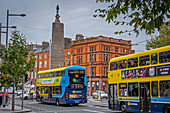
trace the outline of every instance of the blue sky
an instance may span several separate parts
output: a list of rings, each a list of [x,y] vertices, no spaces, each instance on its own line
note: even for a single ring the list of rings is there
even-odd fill
[[[104,8],[108,5],[106,4],[100,3],[96,3],[95,0],[0,0],[0,21],[2,25],[6,25],[6,13],[8,8],[11,14],[17,14],[24,13],[28,16],[21,18],[23,17],[10,17],[9,20],[9,25],[15,25],[17,26],[17,30],[20,30],[25,36],[28,42],[36,43],[41,44],[43,40],[44,41],[49,41],[52,35],[52,24],[55,20],[56,11],[56,7],[58,4],[60,8],[59,13],[61,22],[64,23],[64,37],[75,39],[75,35],[78,33],[82,34],[86,37],[97,36],[102,35],[107,37],[120,38],[127,40],[132,40],[132,43],[136,43],[151,38],[150,36],[146,36],[144,32],[140,32],[140,34],[137,38],[135,34],[130,35],[126,34],[118,35],[114,34],[114,32],[120,30],[131,29],[131,27],[127,26],[116,26],[112,23],[108,24],[104,19],[98,18],[94,18],[93,16],[95,9],[100,8]],[[145,49],[145,43],[142,43],[136,46],[133,46],[133,48],[137,52],[144,51]],[[2,43],[6,44],[5,43],[5,36],[6,35],[2,34]],[[9,36],[11,32],[11,30],[10,29],[9,32]],[[5,29],[2,30],[5,31]]]

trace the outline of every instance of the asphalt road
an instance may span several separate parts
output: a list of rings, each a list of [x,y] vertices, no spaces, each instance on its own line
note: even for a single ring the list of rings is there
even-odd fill
[[[57,106],[54,104],[44,104],[34,101],[36,100],[31,101],[33,100],[24,100],[24,108],[29,109],[33,110],[32,111],[32,113],[113,113],[113,111],[111,111],[111,110],[106,107],[108,106],[100,106],[99,103],[101,102],[97,101],[88,99],[88,103],[84,104],[79,104],[78,106],[72,105],[63,105]],[[21,99],[17,98],[19,99],[16,99],[16,102],[15,102],[17,106],[21,106]],[[106,101],[102,101],[103,105],[105,103],[106,105],[107,99]]]

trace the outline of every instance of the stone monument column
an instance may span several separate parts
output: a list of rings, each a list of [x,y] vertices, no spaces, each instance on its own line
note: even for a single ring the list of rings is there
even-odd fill
[[[51,53],[51,69],[62,67],[64,66],[64,24],[60,22],[59,17],[60,17],[58,13],[59,11],[59,7],[57,4],[57,13],[55,17],[56,17],[55,22],[52,23],[52,38]]]

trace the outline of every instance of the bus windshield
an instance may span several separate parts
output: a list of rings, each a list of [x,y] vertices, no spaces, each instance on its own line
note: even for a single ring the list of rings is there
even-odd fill
[[[84,78],[85,74],[84,70],[69,70],[69,76],[70,80],[69,78],[70,83],[69,88],[77,88],[75,89],[79,88],[77,89],[81,88],[84,88]]]

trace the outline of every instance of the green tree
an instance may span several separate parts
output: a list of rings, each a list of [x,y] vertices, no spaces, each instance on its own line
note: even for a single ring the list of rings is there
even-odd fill
[[[26,39],[25,41],[24,37],[22,33],[21,35],[19,31],[13,31],[11,37],[11,38],[8,45],[8,50],[4,49],[3,48],[0,52],[0,58],[2,59],[2,63],[0,65],[0,69],[1,73],[8,74],[9,76],[4,79],[3,78],[3,74],[1,74],[1,78],[2,78],[1,82],[4,83],[1,85],[9,85],[13,84],[13,89],[14,90],[14,85],[14,81],[16,81],[16,85],[15,83],[16,87],[18,83],[21,82],[22,78],[26,75],[28,71],[33,71],[35,64],[35,60],[34,55],[32,55],[28,58],[30,59],[28,61],[27,58],[29,54],[29,50],[27,48]],[[14,110],[14,91],[13,92],[13,95],[12,110]]]
[[[165,46],[170,45],[170,23],[169,21],[167,25],[165,24],[162,26],[159,32],[160,35],[154,38],[151,38],[151,40],[148,40],[146,44],[147,45],[145,45],[147,50],[153,49]]]
[[[93,16],[96,17],[106,18],[106,20],[109,24],[112,20],[115,24],[116,25],[129,25],[133,27],[131,30],[120,31],[116,31],[115,34],[129,33],[129,36],[133,31],[138,37],[140,29],[141,30],[144,30],[147,35],[149,35],[155,32],[156,28],[159,32],[161,26],[166,22],[165,19],[167,19],[167,21],[170,17],[169,13],[170,11],[170,0],[96,0],[96,2],[109,3],[111,4],[107,7],[107,8],[95,10],[96,14]],[[124,19],[122,22],[119,17],[123,16],[124,18]],[[126,21],[124,21],[125,20],[126,18]]]

